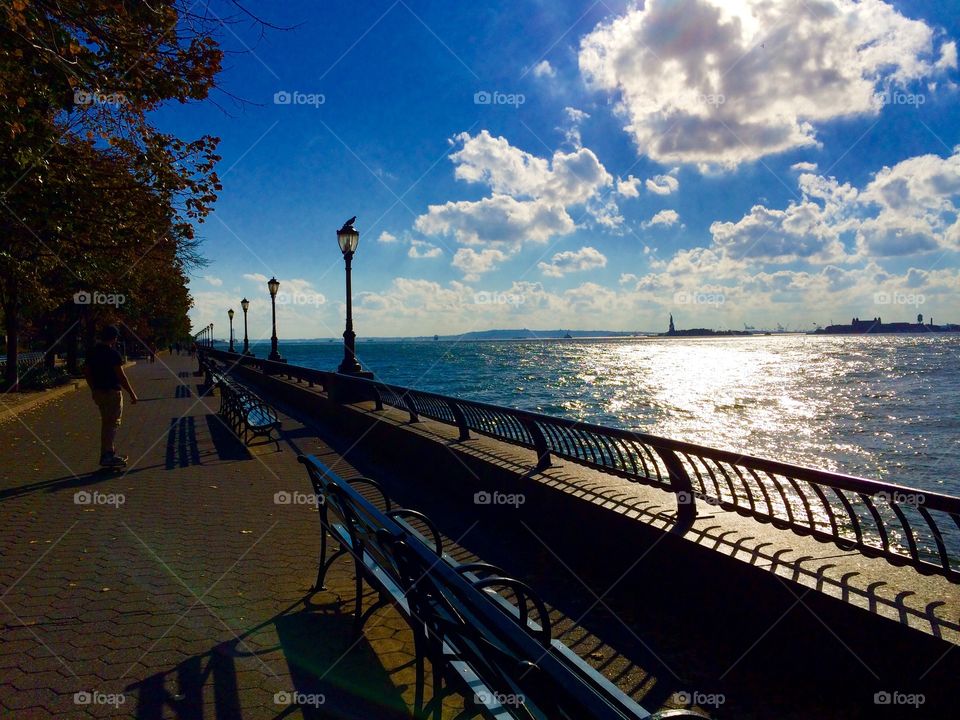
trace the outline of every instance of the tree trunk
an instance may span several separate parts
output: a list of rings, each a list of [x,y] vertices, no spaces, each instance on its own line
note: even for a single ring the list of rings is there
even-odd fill
[[[17,347],[19,334],[19,315],[18,290],[15,285],[15,281],[8,279],[6,298],[4,313],[7,338],[6,339],[6,355],[5,382],[8,392],[19,392],[18,359]]]

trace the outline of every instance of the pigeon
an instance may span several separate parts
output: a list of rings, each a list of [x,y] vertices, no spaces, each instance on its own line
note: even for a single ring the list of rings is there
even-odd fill
[[[358,217],[354,216],[353,217],[346,221],[343,225],[341,229],[342,230],[349,229],[347,228],[352,228],[357,218]]]

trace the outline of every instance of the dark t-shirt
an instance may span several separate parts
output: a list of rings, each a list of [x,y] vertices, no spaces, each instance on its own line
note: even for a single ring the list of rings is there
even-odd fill
[[[121,386],[115,368],[122,366],[122,357],[116,350],[102,343],[97,343],[91,351],[87,359],[87,364],[90,369],[90,379],[93,389],[102,390],[120,390]]]

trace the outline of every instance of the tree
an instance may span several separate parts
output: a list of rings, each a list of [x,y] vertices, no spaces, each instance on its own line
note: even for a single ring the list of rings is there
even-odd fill
[[[182,265],[200,261],[193,226],[207,215],[221,187],[214,171],[218,138],[206,136],[190,141],[159,132],[149,122],[148,113],[167,101],[203,100],[213,87],[223,56],[214,34],[224,21],[215,14],[177,0],[127,3],[116,0],[0,0],[0,196],[0,299],[7,331],[7,385],[17,387],[16,359],[21,316],[62,307],[71,288],[94,289],[117,281],[117,273],[148,256],[163,258],[182,274]]]

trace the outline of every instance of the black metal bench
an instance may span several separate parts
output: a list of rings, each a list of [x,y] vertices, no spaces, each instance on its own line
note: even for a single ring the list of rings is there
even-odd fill
[[[234,381],[225,371],[208,360],[204,368],[207,378],[206,384],[211,388],[218,388],[220,395],[220,403],[218,413],[238,436],[248,445],[252,439],[262,436],[275,443],[280,452],[279,437],[272,434],[281,427],[281,422],[272,408],[258,396],[247,388]]]
[[[394,507],[380,486],[369,478],[342,479],[313,456],[299,456],[299,461],[306,466],[320,508],[321,552],[315,591],[323,588],[327,571],[338,557],[348,554],[354,558],[356,604],[354,613],[357,632],[373,611],[390,602],[406,617],[414,634],[417,680],[415,710],[423,716],[439,711],[444,692],[443,679],[465,698],[465,710],[459,717],[523,718],[585,720],[589,718],[632,719],[654,717],[552,635],[548,609],[527,584],[486,563],[462,564],[443,551],[442,537],[424,514]],[[429,704],[423,705],[424,658],[429,659],[433,668],[433,696]],[[364,612],[362,596],[364,579],[380,593],[380,600]],[[706,717],[691,710],[670,710],[655,717]],[[327,558],[328,537],[340,547]],[[374,495],[382,509],[364,495]]]

